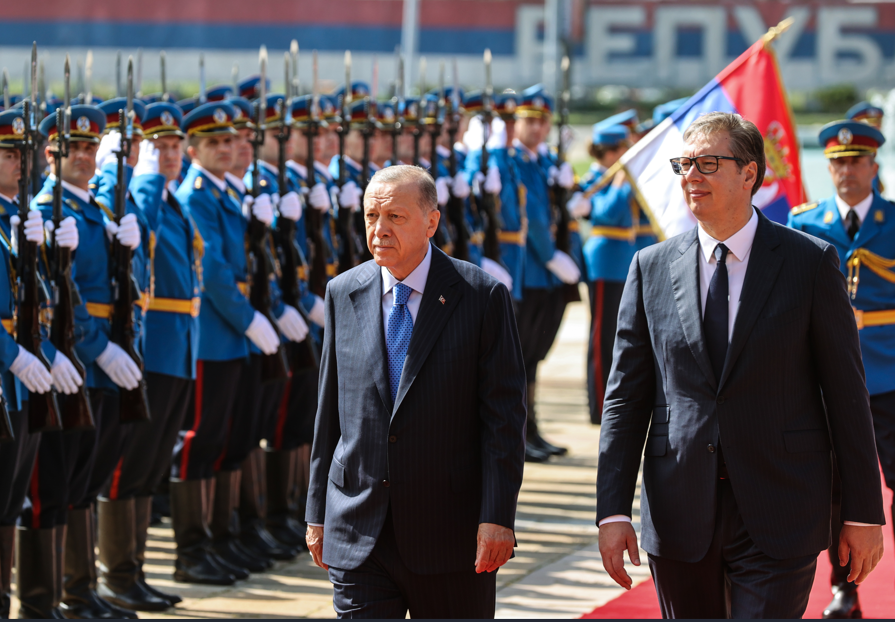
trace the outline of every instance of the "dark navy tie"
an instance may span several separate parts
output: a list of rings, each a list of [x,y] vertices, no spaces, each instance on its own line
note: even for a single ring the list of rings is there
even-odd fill
[[[854,240],[860,228],[860,221],[855,209],[849,209],[845,218],[847,234],[851,240]]]
[[[718,244],[714,250],[717,265],[709,286],[704,315],[704,328],[708,352],[716,380],[720,381],[728,348],[729,314],[729,282],[726,261],[729,250],[724,244]]]
[[[407,302],[413,290],[408,286],[402,283],[397,283],[393,289],[394,302],[388,318],[386,341],[388,361],[389,378],[392,400],[396,400],[404,363],[412,333],[413,323],[411,314],[407,306]]]

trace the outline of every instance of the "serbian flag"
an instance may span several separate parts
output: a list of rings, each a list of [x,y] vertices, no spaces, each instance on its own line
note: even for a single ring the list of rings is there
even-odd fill
[[[757,126],[764,138],[767,169],[762,187],[753,198],[753,204],[772,220],[785,224],[790,209],[807,201],[801,175],[799,146],[792,115],[771,41],[789,25],[784,23],[775,28],[748,49],[671,116],[660,124],[629,150],[618,163],[619,168],[624,169],[640,204],[663,239],[691,229],[697,224],[684,200],[679,177],[672,172],[669,159],[683,154],[683,135],[688,126],[700,115],[714,111],[737,113]],[[610,170],[603,179],[611,182]]]

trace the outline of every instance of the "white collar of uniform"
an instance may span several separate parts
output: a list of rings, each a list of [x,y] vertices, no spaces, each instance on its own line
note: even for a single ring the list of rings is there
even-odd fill
[[[369,161],[369,167],[371,171],[375,173],[376,172],[382,169],[381,168],[381,167],[375,163],[371,161],[370,163]]]
[[[259,165],[261,166],[274,176],[276,176],[278,173],[277,167],[269,163],[262,160],[258,160]]]
[[[537,153],[540,155],[544,156],[548,156],[550,152],[549,146],[547,145],[548,144],[543,142],[538,145],[537,149]]]
[[[380,267],[383,286],[383,296],[393,289],[396,284],[403,283],[422,295],[424,291],[431,263],[432,249],[432,245],[428,244],[426,255],[419,265],[402,281],[398,281],[385,267]]]
[[[315,170],[319,174],[323,176],[327,181],[331,181],[332,177],[327,166],[319,161],[315,161],[314,166],[315,166]]]
[[[210,181],[222,192],[226,192],[226,181],[222,180],[214,175],[212,174],[194,161],[193,160],[192,165],[202,173],[209,178]]]
[[[307,170],[306,166],[292,160],[288,160],[286,163],[287,166],[292,169],[296,172],[303,178],[307,178]]]
[[[90,203],[93,198],[93,194],[88,190],[84,190],[75,186],[63,178],[62,183],[63,188],[69,191],[85,203]],[[56,181],[55,175],[49,175],[48,179]]]
[[[451,154],[451,150],[446,147],[442,145],[438,144],[437,146],[436,144],[436,150],[439,155],[446,158],[450,156]]]
[[[459,142],[455,142],[453,147],[456,151],[465,155],[468,153],[468,148],[465,144],[465,143],[458,141]]]
[[[846,216],[850,209],[854,209],[858,216],[861,222],[863,222],[868,214],[874,198],[874,194],[872,190],[869,195],[854,206],[849,206],[837,193],[835,196],[835,201],[842,220],[845,221]]]
[[[722,242],[713,238],[700,226],[697,227],[699,241],[703,255],[706,261],[710,263],[715,249],[719,243],[723,243],[729,250],[733,254],[735,258],[742,262],[750,253],[758,227],[758,217],[756,209],[752,207],[752,216],[745,226],[727,239]]]
[[[533,151],[523,144],[518,138],[514,138],[513,142],[513,146],[518,150],[523,153],[528,155],[529,159],[533,160],[537,160],[539,156],[537,152]]]
[[[419,164],[422,168],[426,168],[426,169],[430,168],[430,164],[429,160],[424,157],[420,156],[419,160]]]
[[[15,197],[11,198],[1,193],[0,194],[0,199],[3,199],[10,203],[14,203],[15,201]]]
[[[246,186],[243,180],[228,171],[225,174],[225,180],[234,186],[240,193],[245,194],[246,190]]]

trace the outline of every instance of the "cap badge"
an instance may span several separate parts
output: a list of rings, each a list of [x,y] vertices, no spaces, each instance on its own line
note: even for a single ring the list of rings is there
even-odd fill
[[[174,121],[174,117],[173,117],[172,113],[166,110],[161,113],[160,118],[164,125],[173,125]]]
[[[227,116],[224,110],[220,108],[216,108],[214,111],[212,116],[215,122],[219,124],[223,124],[227,121]]]
[[[838,140],[841,145],[847,145],[851,143],[853,139],[853,135],[851,131],[847,128],[842,128],[837,135]]]
[[[89,119],[85,116],[81,116],[77,119],[76,126],[77,130],[84,132],[89,132],[90,128],[90,123]]]
[[[532,102],[532,106],[535,108],[543,108],[545,104],[545,102],[543,98],[538,96],[533,98]]]
[[[15,134],[20,135],[24,134],[25,129],[25,125],[22,117],[16,117],[13,121],[12,125],[12,129]]]

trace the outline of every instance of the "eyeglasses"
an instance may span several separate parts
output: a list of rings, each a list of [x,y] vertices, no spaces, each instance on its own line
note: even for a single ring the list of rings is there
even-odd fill
[[[689,171],[694,163],[701,174],[712,174],[718,170],[720,160],[730,160],[738,162],[743,162],[743,160],[735,157],[711,155],[701,155],[694,158],[682,157],[669,159],[674,173],[678,175],[686,175]]]

